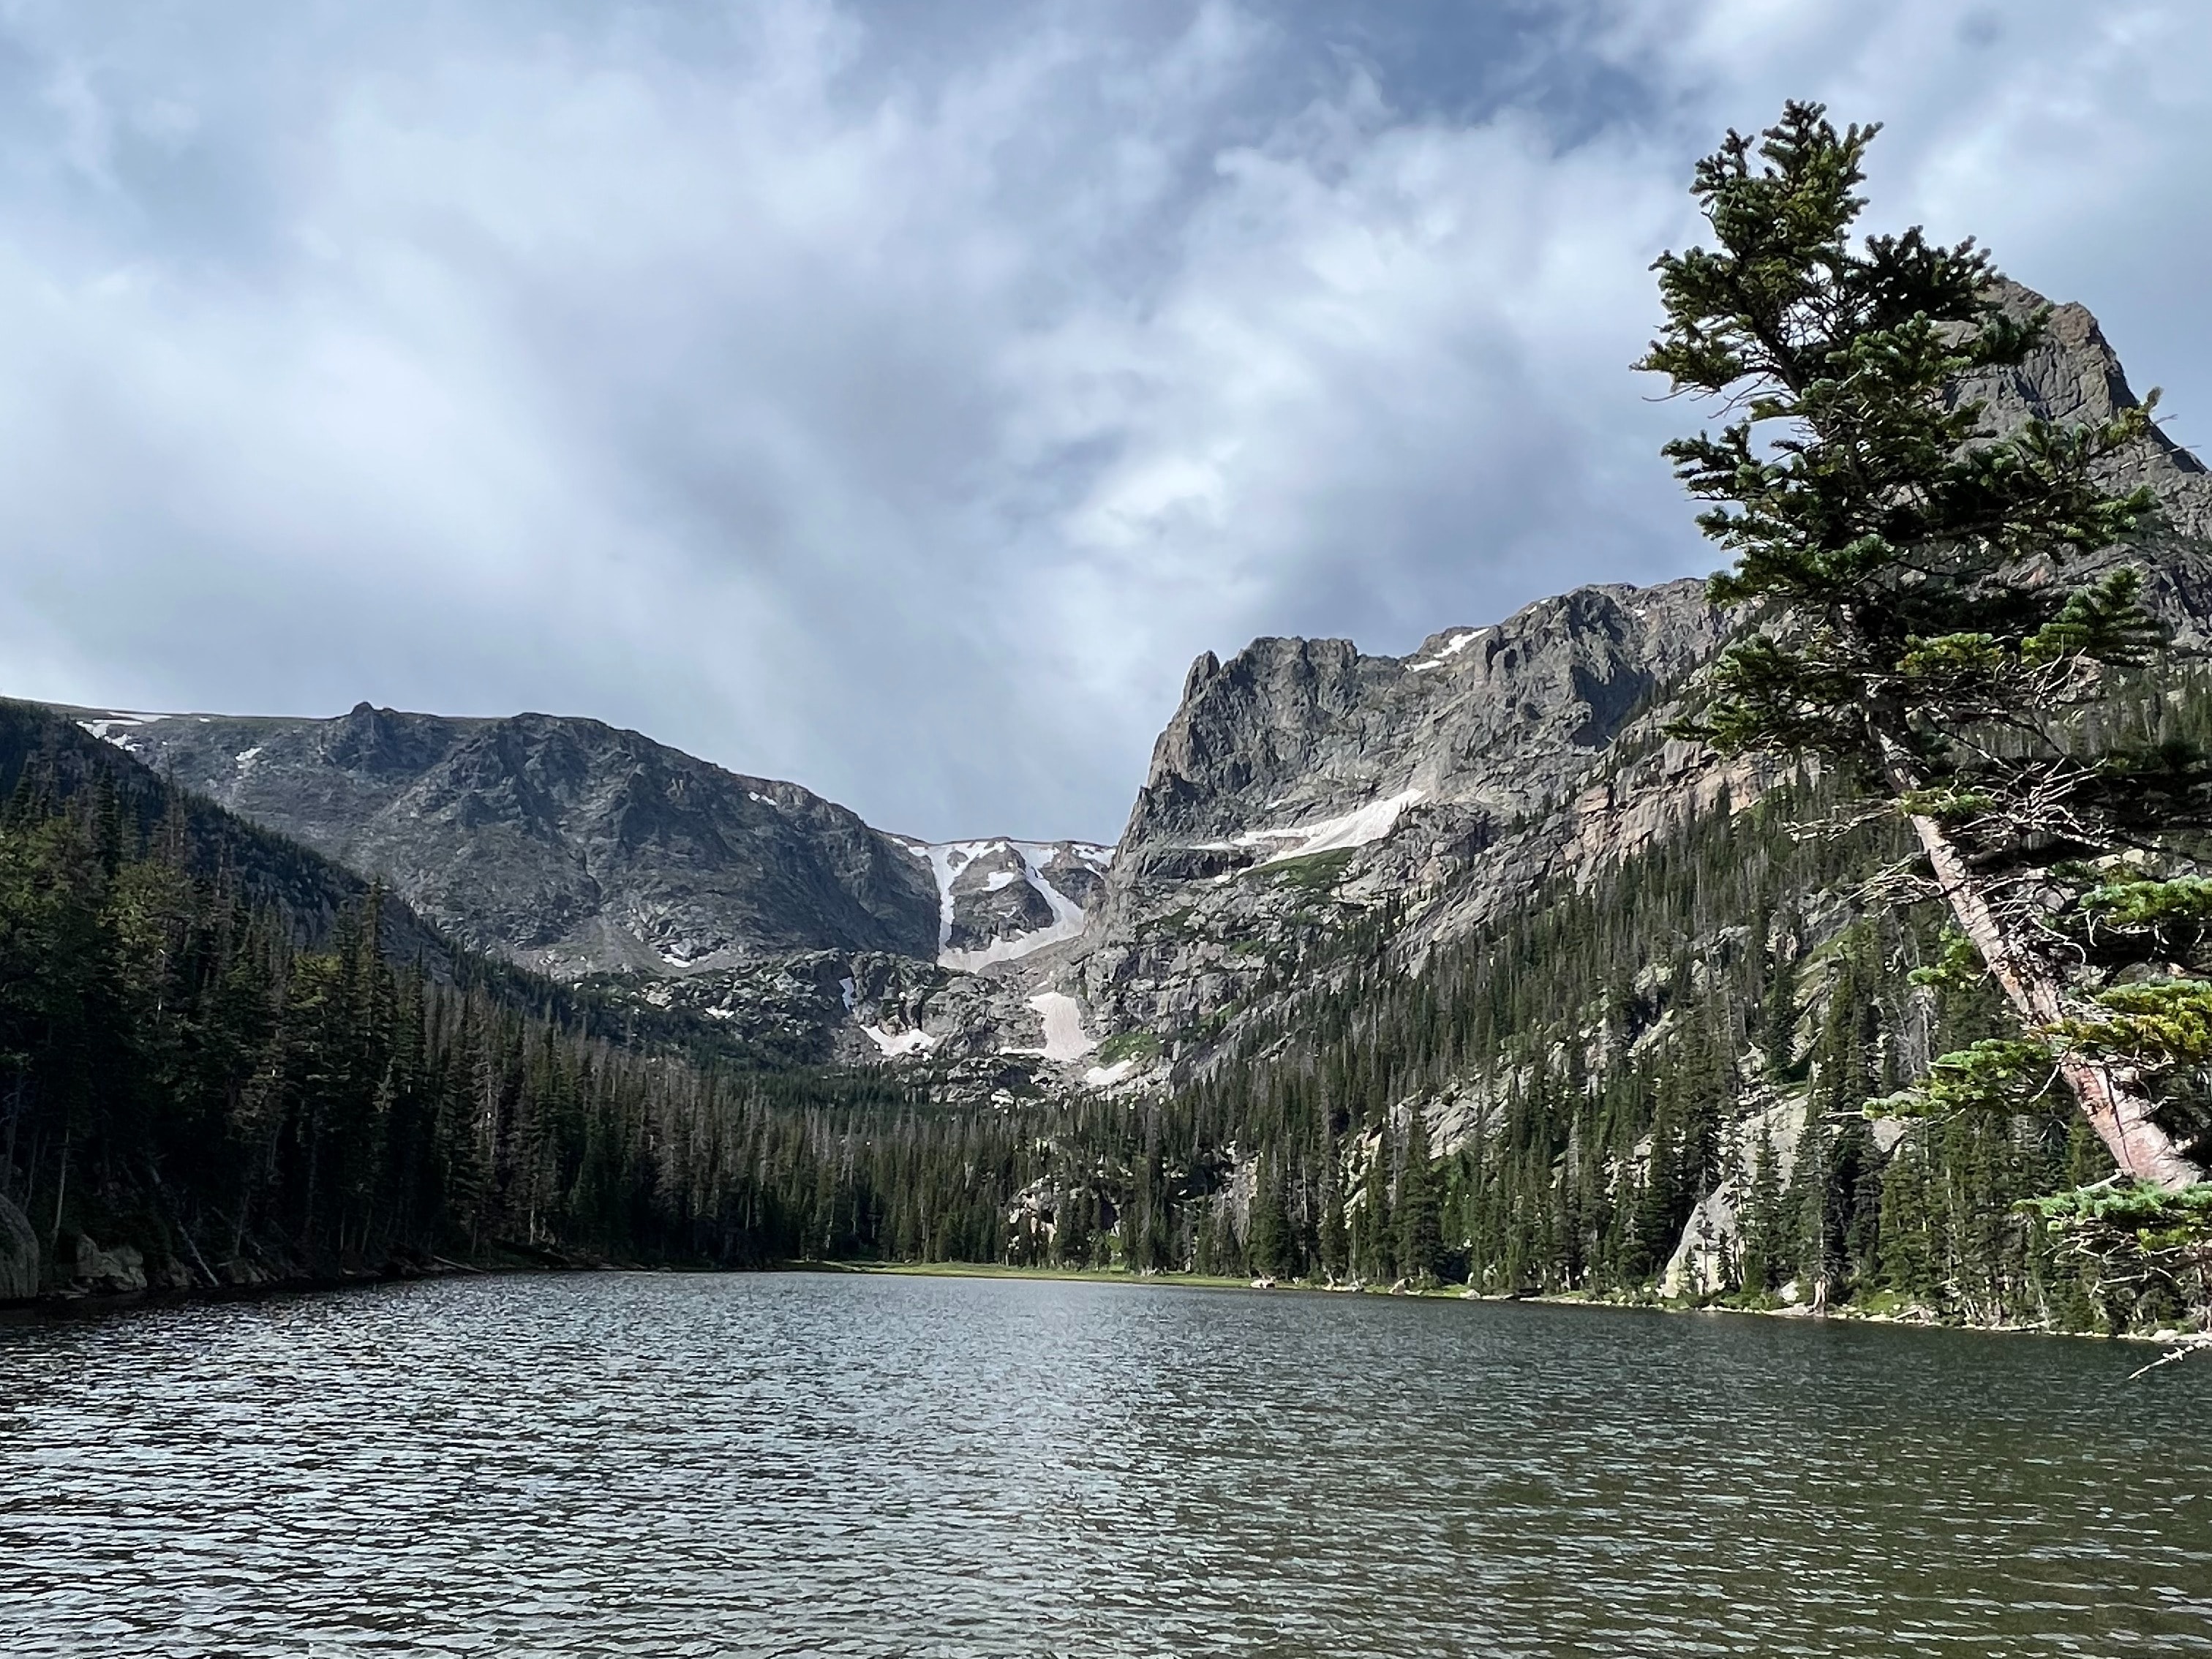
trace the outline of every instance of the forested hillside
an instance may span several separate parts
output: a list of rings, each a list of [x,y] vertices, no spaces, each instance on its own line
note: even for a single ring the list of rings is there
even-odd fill
[[[2021,1204],[2110,1174],[2106,1152],[2063,1097],[2014,1116],[1967,1113],[1909,1122],[1869,1118],[1864,1109],[1947,1050],[2012,1028],[1990,990],[1914,983],[1942,948],[1933,906],[1900,913],[1859,897],[1860,887],[1906,850],[1893,819],[1858,820],[1831,789],[1802,779],[1742,811],[1724,805],[1587,887],[1548,890],[1468,939],[1408,965],[1369,953],[1379,927],[1346,933],[1338,973],[1249,1024],[1212,1072],[1169,1099],[1064,1122],[1049,1176],[1027,1196],[1008,1247],[1017,1258],[1385,1285],[1462,1281],[1490,1294],[1572,1293],[1902,1312],[1929,1318],[2102,1329],[2171,1322],[2194,1286],[2157,1278],[2112,1279],[2061,1249]],[[1792,824],[1826,810],[1845,827],[1808,837]]]
[[[2014,1206],[2096,1177],[2110,1166],[2059,1102],[2032,1115],[1889,1125],[1860,1110],[1943,1051],[2005,1027],[1990,994],[1911,983],[1938,949],[1936,915],[1860,898],[1861,885],[1907,849],[1894,818],[1861,811],[1831,782],[1800,775],[1748,806],[1726,801],[1585,885],[1561,880],[1461,940],[1401,960],[1388,909],[1336,912],[1193,1083],[1164,1097],[1041,1096],[985,1108],[937,1106],[891,1071],[784,1068],[638,1005],[599,1003],[444,944],[393,903],[310,854],[239,824],[43,713],[9,708],[0,854],[0,1224],[9,1234],[7,1292],[291,1281],[478,1261],[632,1261],[744,1267],[795,1259],[992,1261],[1368,1282],[1464,1280],[1481,1291],[1819,1302],[1972,1320],[2137,1324],[2170,1314],[2172,1286],[2094,1285]],[[2152,736],[2212,732],[2212,701],[2191,681],[2182,693],[2143,691],[2123,715]]]
[[[1262,1152],[1261,1212],[1286,1211],[1288,1229],[1260,1228],[1261,1271],[1321,1270],[1379,1280],[1449,1275],[1495,1292],[1636,1294],[1656,1288],[1702,1200],[1727,1188],[1741,1208],[1741,1237],[1689,1291],[1769,1297],[1790,1285],[1828,1300],[1905,1301],[1977,1318],[2040,1316],[2051,1310],[2046,1261],[2014,1201],[2094,1176],[2101,1155],[2055,1103],[2046,1116],[1917,1126],[1901,1136],[1861,1109],[1940,1052],[1998,1028],[1989,994],[1920,989],[1907,976],[1936,951],[1936,918],[1855,905],[1850,890],[1903,848],[1887,823],[1800,839],[1790,821],[1833,798],[1802,782],[1740,813],[1723,807],[1585,889],[1550,893],[1402,975],[1378,963],[1262,1027],[1190,1099],[1196,1116],[1243,1127]],[[1351,1187],[1346,1224],[1328,1224],[1326,1191],[1337,1180]]]
[[[398,905],[312,854],[236,822],[40,709],[0,709],[0,1297],[50,1289],[215,1286],[410,1269],[447,1257],[604,1258],[750,1266],[789,1255],[875,1251],[885,1206],[873,1199],[870,1170],[843,1155],[853,1121],[895,1123],[904,1097],[877,1078],[767,1070],[647,1005],[604,1006],[444,943]]]

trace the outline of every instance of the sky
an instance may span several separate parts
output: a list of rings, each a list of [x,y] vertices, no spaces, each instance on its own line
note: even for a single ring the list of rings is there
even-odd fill
[[[586,714],[754,775],[793,779],[907,834],[1116,836],[1191,658],[1266,635],[1333,635],[1389,654],[1585,581],[1656,581],[1713,567],[1657,447],[1701,416],[1628,368],[1658,322],[1650,261],[1698,239],[1686,178],[1726,129],[1767,124],[1792,95],[1886,126],[1871,155],[1869,226],[1980,238],[2010,276],[2096,312],[2139,387],[2161,384],[2174,437],[2212,441],[2212,325],[2199,299],[2212,232],[2212,5],[2066,0],[1527,0],[1304,4],[1243,0],[750,0],[750,3],[237,0],[122,5],[0,1],[0,695],[133,708],[329,715],[361,702],[447,714]]]

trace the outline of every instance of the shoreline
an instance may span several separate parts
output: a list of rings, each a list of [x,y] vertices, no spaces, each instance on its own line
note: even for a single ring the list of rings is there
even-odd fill
[[[720,1267],[706,1263],[617,1261],[586,1257],[550,1261],[516,1255],[465,1263],[441,1257],[362,1273],[289,1277],[244,1285],[156,1286],[114,1291],[59,1291],[0,1304],[0,1325],[69,1319],[141,1308],[254,1301],[430,1280],[560,1273],[734,1274],[779,1273],[1098,1284],[1201,1291],[1252,1291],[1306,1296],[1360,1296],[1434,1302],[1477,1302],[1674,1316],[1717,1315],[1782,1320],[1818,1326],[1833,1322],[1985,1335],[2051,1337],[2173,1347],[2203,1345],[2207,1334],[2168,1328],[2152,1332],[2063,1331],[2040,1325],[1984,1325],[1835,1308],[1817,1313],[1806,1307],[1765,1308],[1559,1293],[1477,1293],[1457,1285],[1404,1291],[1304,1279],[1264,1283],[1241,1277],[981,1262],[791,1260],[745,1267]]]
[[[656,1264],[623,1262],[588,1257],[548,1259],[517,1252],[468,1262],[429,1255],[419,1261],[392,1261],[374,1269],[283,1274],[246,1282],[212,1284],[154,1284],[131,1288],[48,1291],[31,1297],[0,1302],[0,1324],[122,1311],[135,1308],[224,1304],[329,1293],[391,1285],[480,1277],[602,1272],[719,1272],[773,1271],[782,1263],[760,1269],[720,1268],[703,1264]]]
[[[1761,1308],[1722,1304],[1593,1297],[1577,1293],[1479,1293],[1455,1285],[1397,1291],[1360,1285],[1294,1280],[1265,1285],[1243,1278],[1174,1273],[1141,1274],[1113,1268],[1020,1267],[1002,1264],[946,1262],[790,1263],[784,1270],[871,1273],[893,1276],[1026,1279],[1209,1290],[1249,1290],[1309,1295],[1349,1295],[1431,1301],[1519,1304],[1673,1316],[1716,1315],[1771,1319],[1817,1326],[1831,1322],[1996,1336],[2036,1336],[2172,1346],[2200,1340],[2203,1333],[2170,1329],[2150,1332],[2064,1331],[2044,1325],[1971,1323],[1855,1310],[1846,1306],[1815,1312],[1806,1306]]]

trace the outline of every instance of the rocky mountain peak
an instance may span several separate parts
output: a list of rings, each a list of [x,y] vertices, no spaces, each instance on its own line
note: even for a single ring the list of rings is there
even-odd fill
[[[2026,286],[2007,279],[1997,283],[1995,294],[2007,313],[2023,318],[2046,312],[2045,332],[2020,365],[1978,375],[1961,386],[1960,397],[1984,402],[1988,429],[2000,433],[2015,430],[2033,418],[2065,425],[2101,421],[2142,404],[2095,317],[2078,302],[2054,304]],[[2202,540],[2212,538],[2212,478],[2200,459],[2155,428],[2148,442],[2112,469],[2112,482],[2122,486],[2148,483],[2158,498],[2163,521],[2153,533]]]
[[[1498,892],[1528,875],[1528,860],[1486,858],[1482,852],[1529,821],[1561,817],[1636,713],[1711,655],[1723,636],[1723,620],[1695,580],[1646,588],[1600,584],[1537,602],[1499,623],[1441,629],[1407,657],[1364,655],[1350,641],[1260,638],[1223,665],[1202,657],[1188,676],[1187,696],[1159,738],[1073,979],[1109,1030],[1139,1026],[1168,1038],[1239,1002],[1302,930],[1474,866],[1499,878]],[[1548,842],[1554,854],[1570,840],[1563,820]]]
[[[1646,589],[1600,585],[1535,603],[1501,623],[1443,630],[1407,658],[1363,655],[1349,641],[1263,638],[1203,673],[1194,666],[1186,698],[1161,735],[1122,842],[1123,860],[1169,842],[1291,841],[1298,827],[1403,795],[1431,804],[1457,801],[1511,816],[1559,789],[1564,775],[1544,758],[1584,754],[1604,746],[1637,704],[1703,660],[1719,640],[1720,622],[1695,580]]]

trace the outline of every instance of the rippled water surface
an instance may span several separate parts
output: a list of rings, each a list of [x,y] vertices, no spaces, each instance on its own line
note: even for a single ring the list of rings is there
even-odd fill
[[[2172,1367],[2126,1385],[2142,1353],[2084,1342],[1548,1308],[1085,1284],[878,1277],[597,1275],[468,1280],[0,1327],[0,1654],[1095,1654],[2212,1655],[2212,1366]]]

